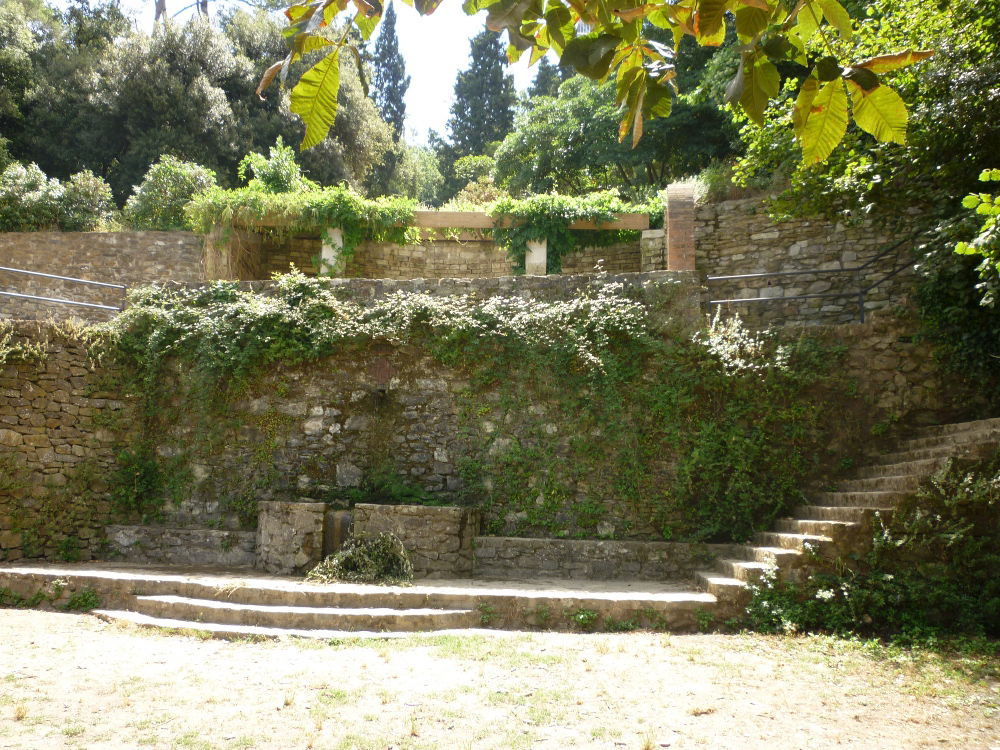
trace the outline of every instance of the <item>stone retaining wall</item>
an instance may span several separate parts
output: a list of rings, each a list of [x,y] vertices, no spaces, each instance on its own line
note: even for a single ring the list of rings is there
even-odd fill
[[[796,219],[775,224],[760,198],[701,204],[696,207],[694,227],[696,266],[702,277],[794,271],[810,272],[799,275],[709,283],[706,299],[778,298],[805,295],[843,293],[853,296],[772,302],[731,304],[724,307],[725,312],[737,312],[754,326],[853,323],[859,321],[858,289],[880,281],[897,267],[909,263],[911,267],[867,293],[862,304],[867,313],[885,308],[904,306],[913,284],[913,240],[878,261],[874,260],[883,251],[906,237],[882,233],[871,219],[851,226],[819,218]],[[850,270],[873,263],[857,274]]]
[[[255,567],[273,574],[292,575],[306,573],[322,560],[324,548],[324,526],[327,507],[324,503],[280,502],[259,502],[258,522],[256,536],[256,552]]]
[[[588,540],[535,539],[481,536],[475,539],[475,571],[477,577],[505,579],[561,578],[565,579],[675,581],[693,577],[696,571],[712,567],[713,562],[720,557],[738,556],[736,545]]]
[[[0,266],[124,285],[131,287],[157,282],[192,282],[204,280],[202,240],[200,236],[187,232],[29,232],[25,233],[0,233]],[[0,290],[115,306],[120,306],[123,300],[123,290],[0,271]],[[55,304],[0,295],[0,318],[23,319],[73,318],[87,322],[107,320],[114,312],[91,308]]]
[[[106,529],[108,544],[108,556],[130,562],[178,565],[215,565],[229,567],[249,567],[254,565],[256,536],[254,532],[211,529],[197,529],[148,526],[109,525]]]
[[[467,578],[472,576],[474,567],[473,540],[479,532],[479,512],[473,508],[392,505],[358,504],[354,509],[354,535],[359,536],[387,532],[398,536],[409,554],[417,578]]]

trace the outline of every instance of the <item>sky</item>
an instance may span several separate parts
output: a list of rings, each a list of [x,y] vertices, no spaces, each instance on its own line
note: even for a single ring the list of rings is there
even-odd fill
[[[408,142],[416,144],[426,143],[428,129],[433,129],[444,136],[452,102],[456,74],[468,66],[470,45],[468,40],[485,28],[485,11],[474,17],[465,15],[461,7],[461,0],[444,0],[431,16],[423,17],[399,0],[395,0],[397,15],[396,29],[400,47],[411,82],[406,95],[406,117],[405,126]],[[122,9],[134,18],[140,30],[149,31],[153,28],[154,0],[121,0]],[[528,68],[526,55],[519,63],[509,67],[517,89],[523,90],[532,83],[537,67]],[[193,8],[181,11],[194,0],[167,0],[167,12],[182,20],[194,13]],[[221,7],[219,0],[210,0],[210,9]],[[373,49],[377,33],[369,42],[369,48]]]

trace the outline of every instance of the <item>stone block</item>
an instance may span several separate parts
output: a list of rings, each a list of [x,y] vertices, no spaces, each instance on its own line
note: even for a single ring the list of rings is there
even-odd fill
[[[258,503],[258,525],[256,539],[256,554],[255,567],[270,573],[288,575],[305,573],[322,559],[324,548],[324,524],[328,505],[323,503],[263,501]]]

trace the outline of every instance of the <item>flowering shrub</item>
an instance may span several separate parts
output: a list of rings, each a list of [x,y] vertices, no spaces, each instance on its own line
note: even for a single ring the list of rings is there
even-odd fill
[[[114,210],[110,188],[104,180],[87,171],[74,174],[66,184],[54,178],[48,178],[36,164],[24,165],[15,163],[8,166],[0,175],[0,231],[32,231],[60,229],[70,231],[89,231],[105,225],[112,217]]]

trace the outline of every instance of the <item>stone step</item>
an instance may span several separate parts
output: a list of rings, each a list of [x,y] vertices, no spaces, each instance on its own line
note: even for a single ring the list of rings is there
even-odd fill
[[[767,563],[747,560],[731,560],[727,559],[717,561],[716,568],[723,576],[748,583],[757,582],[767,571],[775,569],[773,565]]]
[[[859,479],[889,476],[914,475],[921,477],[927,476],[937,469],[945,459],[942,457],[896,463],[864,465],[855,470],[853,477]]]
[[[872,491],[868,492],[819,492],[813,493],[810,499],[814,501],[814,505],[839,506],[849,506],[871,508],[893,507],[899,502],[910,494],[906,492],[892,491]]]
[[[1000,423],[987,426],[978,426],[959,431],[935,435],[919,437],[912,437],[902,440],[898,444],[899,450],[913,450],[947,445],[954,446],[960,446],[971,443],[982,442],[995,442],[1000,439]]]
[[[875,465],[891,464],[929,459],[942,459],[953,456],[968,455],[995,448],[995,442],[978,440],[970,442],[963,442],[958,444],[942,443],[930,447],[886,453],[873,457],[871,463]]]
[[[123,610],[95,610],[91,613],[108,622],[126,622],[142,627],[175,630],[190,631],[221,639],[266,638],[280,638],[293,637],[326,640],[340,638],[376,638],[383,639],[419,635],[411,632],[361,631],[356,630],[348,631],[321,629],[300,629],[231,624],[224,624],[156,617],[138,612]],[[430,631],[434,634],[472,634],[499,633],[495,630],[462,628],[457,630],[444,630]]]
[[[854,492],[859,491],[890,491],[913,492],[918,488],[922,477],[916,474],[905,474],[903,475],[890,475],[852,479],[839,480],[834,483],[838,491]]]
[[[800,519],[813,519],[821,521],[828,521],[853,522],[863,524],[870,523],[876,512],[888,517],[894,510],[888,507],[879,508],[852,506],[834,506],[802,505],[796,507],[793,511],[796,517]]]
[[[922,427],[914,429],[912,433],[914,437],[925,437],[944,436],[959,433],[984,429],[1000,429],[1000,418],[988,418],[985,419]]]
[[[721,606],[713,594],[695,589],[690,580],[650,582],[545,580],[541,581],[423,580],[408,586],[369,586],[357,584],[308,584],[299,579],[259,575],[245,571],[195,569],[186,574],[168,570],[94,563],[89,564],[0,565],[0,586],[27,597],[59,580],[66,581],[66,592],[93,589],[105,610],[129,610],[141,606],[144,614],[197,623],[198,616],[208,622],[220,617],[267,628],[257,617],[271,616],[271,609],[289,609],[297,615],[300,609],[316,608],[412,610],[463,610],[474,614],[470,621],[483,626],[504,629],[544,628],[561,630],[643,627],[685,632],[700,629],[706,617],[724,619],[735,614]],[[177,599],[203,600],[185,603],[183,612]],[[451,626],[431,621],[436,628]],[[340,623],[319,629],[345,627]],[[138,605],[136,597],[149,597]]]
[[[779,547],[771,547],[760,545],[746,545],[740,550],[741,557],[747,561],[761,563],[783,570],[800,566],[804,556],[801,550]]]
[[[831,546],[833,541],[830,537],[799,533],[793,533],[774,531],[755,532],[753,539],[763,546],[781,548],[804,552],[808,546],[820,553],[824,548]]]
[[[836,539],[838,535],[855,530],[861,525],[857,522],[840,520],[824,519],[781,518],[775,521],[775,530],[784,533],[802,535],[810,535],[825,538]]]
[[[715,570],[696,571],[695,576],[696,584],[715,597],[718,601],[723,602],[733,607],[739,607],[745,604],[750,595],[746,581],[727,576]]]
[[[155,617],[213,623],[224,625],[246,625],[287,629],[320,629],[350,631],[360,630],[408,632],[473,627],[479,624],[479,614],[476,610],[400,609],[365,607],[318,607],[251,605],[205,599],[194,599],[173,595],[156,595],[135,597],[135,611]]]

